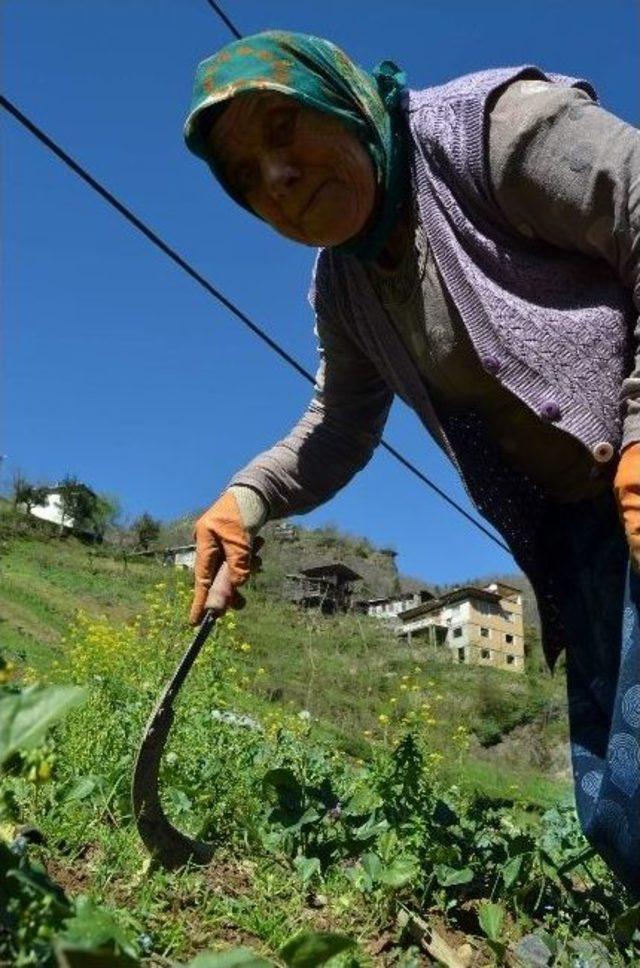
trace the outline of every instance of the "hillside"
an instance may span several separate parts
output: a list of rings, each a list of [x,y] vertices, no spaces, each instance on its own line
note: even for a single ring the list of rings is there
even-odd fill
[[[368,598],[389,596],[401,591],[411,591],[424,587],[435,593],[450,590],[454,585],[434,584],[418,577],[403,574],[397,570],[395,549],[377,548],[366,538],[347,534],[332,525],[310,530],[296,523],[282,535],[279,522],[269,522],[263,530],[265,545],[262,554],[264,568],[261,585],[273,595],[280,595],[284,576],[310,567],[337,562],[345,564],[361,576],[362,580],[355,585],[355,597]],[[535,598],[529,582],[521,573],[489,574],[480,576],[462,576],[456,585],[486,585],[493,581],[501,581],[523,591],[524,624],[538,630],[539,622]],[[193,529],[196,518],[195,513],[163,525],[156,545],[160,548],[192,542]]]
[[[534,657],[530,676],[513,676],[496,670],[449,666],[422,646],[409,649],[373,619],[356,615],[329,617],[299,610],[279,600],[282,577],[287,571],[326,560],[339,560],[368,573],[373,593],[398,586],[393,557],[328,529],[298,533],[293,541],[268,536],[264,572],[252,580],[247,591],[248,607],[237,615],[238,629],[253,647],[243,660],[259,694],[279,706],[309,709],[346,750],[360,756],[369,744],[365,734],[379,731],[379,717],[394,709],[411,713],[422,694],[415,683],[416,667],[429,679],[437,728],[432,729],[434,746],[446,749],[447,737],[461,724],[468,728],[478,780],[492,790],[506,781],[495,769],[511,770],[535,798],[547,799],[546,784],[569,779],[566,751],[567,726],[564,705],[564,679],[540,673]],[[64,652],[66,631],[78,611],[119,621],[132,619],[144,606],[145,596],[157,585],[176,580],[189,583],[191,578],[163,567],[151,558],[123,557],[107,546],[90,547],[71,537],[61,540],[54,529],[5,513],[0,523],[0,647],[7,657],[44,670]],[[516,742],[502,743],[517,726],[525,732],[529,762]]]
[[[82,610],[119,619],[129,618],[139,609],[145,591],[153,580],[161,580],[162,568],[153,562],[116,557],[108,548],[86,546],[73,537],[60,538],[55,528],[47,527],[46,523],[13,516],[6,503],[0,510],[0,647],[16,657],[37,665],[50,661],[52,651],[58,648],[76,612]]]
[[[338,561],[347,565],[363,577],[357,588],[357,595],[364,597],[373,597],[390,595],[400,589],[401,583],[395,564],[395,553],[390,549],[376,549],[367,539],[349,536],[330,526],[317,529],[309,529],[299,525],[292,525],[290,533],[286,537],[280,534],[279,522],[270,522],[261,531],[266,543],[262,555],[264,563],[263,583],[274,595],[279,593],[285,575],[309,567]],[[157,543],[158,548],[191,542],[196,515],[189,515],[163,525]]]

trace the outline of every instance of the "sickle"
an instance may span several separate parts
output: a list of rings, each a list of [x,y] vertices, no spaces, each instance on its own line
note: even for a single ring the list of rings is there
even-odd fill
[[[174,717],[173,702],[216,621],[219,613],[209,608],[193,641],[184,654],[173,676],[166,686],[148,721],[137,756],[132,781],[132,802],[134,816],[139,834],[147,850],[167,869],[175,869],[185,865],[189,861],[206,865],[214,855],[212,845],[191,838],[174,827],[165,814],[159,797],[159,770],[162,756]]]

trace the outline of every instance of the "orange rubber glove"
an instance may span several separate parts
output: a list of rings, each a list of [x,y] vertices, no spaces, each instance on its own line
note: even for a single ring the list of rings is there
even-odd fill
[[[230,605],[241,607],[244,602],[235,589],[247,581],[251,574],[252,537],[245,528],[234,494],[227,491],[197,520],[194,532],[196,542],[195,581],[194,595],[189,620],[192,625],[200,625],[206,608],[213,608],[222,614]]]
[[[614,489],[630,552],[632,566],[640,572],[640,442],[636,442],[629,445],[623,450],[618,466],[614,482]]]

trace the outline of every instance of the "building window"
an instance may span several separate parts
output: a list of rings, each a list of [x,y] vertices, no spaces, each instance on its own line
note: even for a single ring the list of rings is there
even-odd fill
[[[490,615],[499,613],[499,607],[494,603],[479,600],[475,600],[473,604],[477,611],[483,614]]]
[[[515,663],[515,656],[508,653],[507,658],[507,664],[511,665]]]
[[[463,647],[459,647],[458,650],[458,662],[460,663],[464,663],[465,661],[465,648]]]
[[[489,649],[482,649],[481,652],[481,658],[484,659],[490,659],[491,654]]]
[[[453,629],[453,637],[461,637],[462,635],[462,631],[463,631],[461,627],[457,627]]]
[[[505,639],[507,644],[509,644],[513,643],[513,635],[511,634],[505,634]]]
[[[489,637],[489,629],[487,628],[481,627],[480,629],[480,633],[482,637]]]

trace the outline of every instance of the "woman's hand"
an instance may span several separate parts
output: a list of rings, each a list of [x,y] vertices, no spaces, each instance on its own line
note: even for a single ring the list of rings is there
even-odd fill
[[[627,446],[622,453],[618,466],[614,483],[614,488],[630,552],[632,566],[640,573],[640,442],[636,442]]]
[[[196,522],[194,536],[196,540],[195,583],[194,596],[189,618],[190,624],[197,625],[203,620],[205,609],[212,608],[221,614],[231,606],[238,608],[244,604],[244,600],[236,589],[250,578],[251,571],[259,569],[262,561],[252,553],[264,542],[259,538],[254,541],[244,525],[235,496],[227,490]]]

